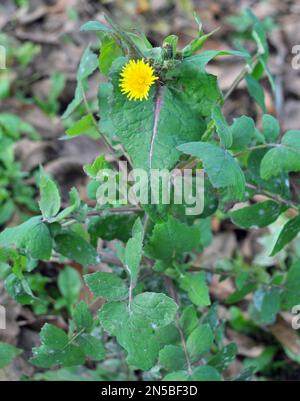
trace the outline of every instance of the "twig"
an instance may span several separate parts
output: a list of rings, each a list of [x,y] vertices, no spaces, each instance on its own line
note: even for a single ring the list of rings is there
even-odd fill
[[[283,198],[279,195],[272,193],[266,190],[264,190],[259,187],[252,184],[246,183],[246,187],[247,187],[250,189],[257,190],[255,191],[262,193],[260,194],[264,195],[277,202],[282,203],[295,210],[299,212],[299,208],[297,205],[290,201]]]

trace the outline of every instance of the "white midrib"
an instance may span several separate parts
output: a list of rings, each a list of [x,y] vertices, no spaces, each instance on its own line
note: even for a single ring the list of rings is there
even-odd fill
[[[152,168],[152,164],[153,156],[155,141],[157,136],[160,113],[162,107],[163,101],[163,87],[159,86],[157,90],[157,92],[155,102],[154,119],[152,133],[150,149],[149,156],[149,170],[153,169]]]

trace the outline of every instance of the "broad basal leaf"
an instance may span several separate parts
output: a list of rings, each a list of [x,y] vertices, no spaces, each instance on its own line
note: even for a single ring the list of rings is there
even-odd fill
[[[152,168],[171,169],[177,163],[180,153],[176,146],[191,140],[199,140],[206,127],[203,117],[210,115],[212,105],[222,98],[217,85],[216,78],[195,66],[184,61],[169,76],[170,80],[163,86],[159,84],[154,85],[150,91],[148,100],[138,101],[129,101],[125,95],[120,92],[119,84],[121,65],[113,67],[115,71],[112,77],[113,93],[109,103],[111,105],[109,115],[119,138],[133,162],[134,167],[148,170]],[[122,59],[119,64],[124,64],[126,60]],[[107,121],[107,112],[103,116]]]

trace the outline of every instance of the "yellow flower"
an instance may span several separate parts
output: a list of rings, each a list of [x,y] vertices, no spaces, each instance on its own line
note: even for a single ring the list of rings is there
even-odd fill
[[[126,94],[129,100],[138,100],[148,99],[148,96],[150,88],[153,84],[158,78],[158,77],[154,75],[154,70],[152,66],[151,66],[142,59],[137,61],[131,60],[124,66],[120,75],[121,76],[119,85],[122,93]]]

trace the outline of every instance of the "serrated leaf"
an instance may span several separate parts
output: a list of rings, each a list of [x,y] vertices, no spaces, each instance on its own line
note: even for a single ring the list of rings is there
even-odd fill
[[[232,133],[230,129],[219,105],[215,105],[212,109],[212,118],[215,123],[216,127],[216,130],[219,137],[222,145],[226,148],[230,148],[232,145]]]
[[[81,282],[80,276],[78,272],[73,268],[66,266],[60,273],[58,277],[58,285],[59,289],[63,296],[66,303],[69,308],[78,300],[80,294]]]
[[[188,381],[189,377],[188,372],[183,370],[179,371],[178,371],[167,374],[163,379],[163,381]]]
[[[300,171],[300,131],[289,131],[285,133],[282,139],[281,145],[278,145],[272,149],[267,152],[263,158],[261,164],[260,173],[262,178],[266,180],[270,179],[272,176],[276,176],[282,172]]]
[[[5,229],[0,235],[0,245],[7,247],[14,245],[18,248],[24,248],[32,257],[37,259],[46,260],[50,259],[51,254],[52,250],[52,239],[47,225],[41,222],[41,216],[37,216],[28,220],[24,223],[18,226]]]
[[[61,329],[53,325],[46,323],[43,327],[40,333],[41,342],[48,347],[53,350],[58,350],[62,349],[68,345],[69,340],[67,334]]]
[[[76,341],[86,356],[96,361],[100,361],[104,359],[106,353],[103,345],[101,341],[97,338],[91,335],[91,334],[84,333],[77,337]]]
[[[102,41],[99,59],[99,67],[101,72],[105,75],[107,75],[114,60],[118,57],[122,55],[122,51],[118,44],[114,38],[110,36],[105,36],[104,40]]]
[[[2,342],[0,342],[0,369],[1,369],[10,364],[15,357],[22,353],[22,350],[10,344]]]
[[[187,339],[187,350],[191,359],[195,360],[201,356],[209,351],[212,345],[214,340],[214,336],[212,330],[208,324],[203,324],[198,327],[191,333]]]
[[[200,272],[196,274],[185,274],[181,277],[179,281],[181,286],[184,290],[188,292],[188,296],[193,303],[198,306],[206,306],[210,305],[209,290],[206,281],[205,272]]]
[[[150,327],[155,328],[167,326],[169,324],[174,320],[176,312],[178,307],[174,301],[163,293],[159,293],[145,292],[134,297],[131,308],[132,312],[132,320],[134,324],[138,327]]]
[[[199,320],[197,315],[197,311],[193,305],[188,305],[182,312],[180,318],[180,325],[182,328],[186,336],[190,335],[193,330],[198,326]]]
[[[221,377],[219,373],[214,367],[207,365],[205,366],[199,366],[194,369],[190,378],[191,381],[221,381]]]
[[[46,323],[43,327],[40,334],[41,342],[42,342],[41,346],[32,350],[33,354],[31,361],[35,366],[43,368],[48,368],[52,366],[61,364],[64,366],[69,366],[80,365],[84,363],[85,358],[84,354],[80,348],[72,345],[66,333],[62,330],[53,325]]]
[[[189,226],[170,216],[169,217],[168,221],[163,223],[159,223],[155,225],[152,235],[145,249],[146,252],[150,257],[168,262],[172,261],[177,255],[181,255],[182,253],[190,251],[198,245],[200,241],[200,232],[198,227],[194,226]]]
[[[95,248],[79,235],[72,232],[65,233],[59,234],[55,237],[55,241],[57,252],[66,257],[71,259],[85,266],[90,265],[96,264],[98,261],[98,256]]]
[[[95,296],[104,298],[109,301],[116,301],[125,299],[128,295],[128,288],[124,281],[120,278],[112,273],[102,272],[97,272],[92,274],[86,275],[84,277],[86,283]]]
[[[100,135],[94,125],[93,118],[92,114],[87,114],[89,115],[84,116],[79,120],[74,123],[71,127],[66,130],[66,134],[70,137],[74,137],[82,135],[86,135],[94,139],[99,139]]]
[[[133,237],[129,239],[126,245],[124,256],[124,260],[126,268],[130,276],[131,280],[131,285],[135,286],[138,277],[139,269],[142,257],[143,243],[143,235],[144,235],[142,223],[138,218],[133,226]]]
[[[280,126],[278,120],[274,117],[272,115],[264,114],[263,119],[263,134],[267,141],[268,142],[274,143],[278,138],[280,133]]]
[[[279,216],[282,213],[283,209],[282,205],[278,204],[278,203],[271,200],[266,200],[268,201],[261,202],[251,206],[242,208],[237,210],[230,213],[230,216],[233,222],[237,225],[244,228],[259,227],[265,227],[274,222]]]
[[[59,191],[57,186],[50,176],[47,175],[41,167],[40,171],[39,188],[41,197],[39,202],[39,206],[43,216],[46,220],[56,216],[59,211],[61,205],[61,201]]]
[[[159,353],[159,362],[161,366],[167,370],[172,371],[177,370],[184,369],[186,364],[186,360],[184,352],[182,348],[182,347],[175,345],[166,345]]]
[[[212,144],[203,142],[192,142],[179,146],[178,149],[182,152],[199,158],[202,162],[212,184],[216,188],[230,188],[232,197],[239,199],[243,197],[245,189],[245,178],[243,173],[237,162],[227,151]]]
[[[93,317],[90,310],[88,306],[84,301],[80,301],[75,307],[73,312],[73,316],[72,316],[76,326],[77,331],[79,331],[83,330],[87,332],[91,331],[93,327]]]
[[[149,370],[155,363],[157,359],[159,350],[159,344],[152,328],[138,328],[133,324],[132,317],[129,313],[128,307],[123,303],[114,302],[106,304],[102,307],[99,313],[99,320],[104,329],[114,336],[116,336],[119,343],[128,353],[128,363],[140,369]]]
[[[242,149],[244,148],[251,143],[255,133],[255,124],[252,118],[251,118],[247,116],[241,116],[241,117],[234,119],[234,121],[230,128],[232,136],[232,144],[231,148],[236,149]]]

